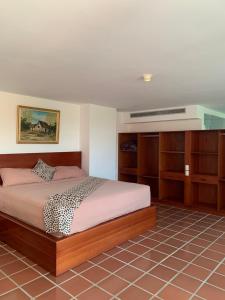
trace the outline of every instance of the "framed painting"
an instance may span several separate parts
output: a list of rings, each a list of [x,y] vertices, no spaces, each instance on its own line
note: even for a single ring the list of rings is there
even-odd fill
[[[24,144],[55,144],[59,143],[59,137],[60,115],[60,111],[56,110],[47,109],[24,106],[17,106],[17,143]]]

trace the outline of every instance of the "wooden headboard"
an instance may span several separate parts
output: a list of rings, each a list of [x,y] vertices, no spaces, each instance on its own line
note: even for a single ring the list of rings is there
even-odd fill
[[[56,165],[66,166],[70,166],[74,165],[80,167],[81,167],[81,152],[51,152],[49,153],[32,153],[10,154],[0,154],[0,168],[33,168],[37,162],[39,158],[41,159],[48,164],[52,166],[58,166]]]

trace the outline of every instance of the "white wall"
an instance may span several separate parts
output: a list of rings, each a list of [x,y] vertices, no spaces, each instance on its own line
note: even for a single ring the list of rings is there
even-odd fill
[[[116,179],[117,175],[117,114],[116,109],[112,108],[89,104],[87,105],[81,105],[81,150],[83,154],[83,166],[87,173],[88,172],[90,176],[94,176],[99,177],[110,179]]]
[[[86,104],[80,106],[80,148],[82,152],[82,168],[89,174],[89,143],[90,129],[89,131],[90,125],[90,105]]]
[[[72,104],[46,99],[33,97],[16,94],[12,94],[3,92],[0,92],[0,153],[46,152],[75,151],[80,149],[80,105]],[[61,114],[60,127],[60,135],[59,144],[16,144],[17,109],[17,105],[22,105],[54,109],[60,110]]]

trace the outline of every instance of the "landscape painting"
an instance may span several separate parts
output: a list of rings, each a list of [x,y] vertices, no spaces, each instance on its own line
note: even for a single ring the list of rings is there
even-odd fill
[[[18,106],[17,117],[18,122],[17,133],[17,143],[32,144],[55,144],[59,143],[59,131],[60,115],[60,111],[47,109],[38,108],[23,106]]]

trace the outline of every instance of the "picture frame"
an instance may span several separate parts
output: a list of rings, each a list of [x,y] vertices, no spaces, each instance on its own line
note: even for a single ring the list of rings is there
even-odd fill
[[[60,111],[56,110],[26,106],[18,105],[17,108],[17,144],[59,144],[60,116]]]

